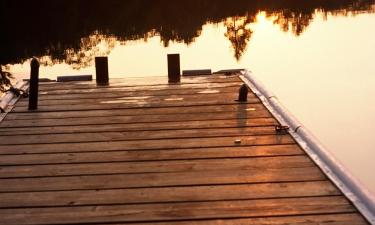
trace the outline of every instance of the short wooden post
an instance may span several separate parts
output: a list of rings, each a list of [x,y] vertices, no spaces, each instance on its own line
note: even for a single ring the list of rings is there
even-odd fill
[[[108,58],[106,57],[95,57],[96,78],[96,83],[99,85],[108,85],[109,81],[108,68]]]
[[[245,102],[247,101],[248,89],[246,84],[245,84],[241,85],[241,86],[239,90],[239,96],[238,101],[241,102]]]
[[[167,55],[168,61],[168,79],[169,83],[175,83],[180,82],[180,75],[181,77],[180,70],[180,55],[178,54],[169,54]]]
[[[32,58],[30,66],[31,66],[30,80],[29,97],[29,105],[28,109],[31,110],[36,110],[38,106],[38,91],[39,73],[39,69],[40,65],[37,59],[36,58]]]

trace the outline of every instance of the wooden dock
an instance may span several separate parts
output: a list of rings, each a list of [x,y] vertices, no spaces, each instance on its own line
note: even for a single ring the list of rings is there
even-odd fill
[[[163,79],[148,78],[132,80],[112,79],[109,86],[99,87],[90,82],[41,83],[39,89],[39,109],[31,113],[27,108],[27,99],[22,99],[0,125],[0,224],[139,224],[222,225],[227,224],[278,225],[287,224],[362,225],[368,223],[351,203],[333,184],[312,161],[288,133],[277,133],[274,126],[279,124],[250,90],[247,103],[237,102],[239,88],[243,83],[238,76],[218,75],[183,78],[180,84],[169,84]]]

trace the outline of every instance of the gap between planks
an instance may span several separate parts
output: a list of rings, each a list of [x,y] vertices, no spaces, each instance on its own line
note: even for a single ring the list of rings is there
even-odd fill
[[[337,213],[331,214],[327,213],[325,214],[304,215],[298,216],[276,216],[248,218],[239,218],[217,219],[194,220],[174,221],[163,222],[157,221],[134,223],[100,223],[103,225],[169,225],[233,225],[287,225],[285,224],[292,225],[334,225],[368,225],[364,218],[357,213]]]
[[[211,185],[240,184],[269,183],[292,182],[323,181],[328,179],[316,166],[312,167],[304,167],[296,169],[284,168],[268,168],[240,170],[204,171],[174,172],[164,173],[149,173],[127,174],[84,175],[49,177],[10,178],[1,179],[0,192],[31,192],[50,191],[79,190],[92,190],[113,189],[136,188],[192,186]]]
[[[158,150],[119,151],[68,153],[55,153],[6,155],[1,155],[0,160],[0,166],[11,165],[33,165],[56,164],[64,164],[104,162],[120,162],[153,161],[168,160],[209,159],[232,158],[261,157],[284,156],[303,155],[305,154],[298,145],[294,144],[292,145],[281,145],[259,146],[246,146],[228,147],[206,148],[182,149]]]
[[[141,123],[114,123],[79,125],[44,126],[7,127],[0,130],[0,136],[7,136],[37,134],[65,134],[99,132],[114,132],[137,131],[156,131],[185,129],[192,129],[225,128],[240,128],[251,127],[274,126],[280,124],[273,118],[256,118],[252,119],[233,119],[211,120],[196,120],[177,122],[172,121]]]
[[[240,104],[233,102],[233,104],[202,106],[189,107],[185,106],[175,107],[156,107],[150,108],[124,109],[100,110],[101,109],[93,110],[54,112],[47,112],[36,111],[20,112],[13,112],[7,115],[8,120],[18,120],[41,119],[48,119],[71,118],[101,117],[112,116],[119,116],[146,115],[174,114],[182,114],[187,115],[192,113],[196,114],[203,113],[218,113],[223,112],[244,111],[253,112],[254,116],[257,112],[268,111],[263,105],[259,103],[253,104]]]
[[[344,197],[338,196],[330,197],[317,197],[270,199],[252,200],[223,201],[207,202],[179,203],[145,204],[122,205],[100,206],[76,206],[72,211],[70,207],[14,209],[0,209],[0,216],[5,223],[14,222],[18,224],[62,223],[84,223],[117,222],[135,222],[179,220],[194,219],[210,219],[242,217],[283,216],[334,213],[348,213],[357,212],[354,208]]]
[[[264,157],[217,159],[200,159],[178,160],[151,161],[119,162],[84,163],[74,164],[31,165],[22,165],[0,166],[0,178],[7,178],[46,177],[69,176],[90,175],[117,174],[154,173],[160,173],[206,171],[216,171],[218,172],[226,170],[244,170],[268,168],[271,169],[284,168],[297,169],[314,166],[314,164],[308,156],[304,155],[298,155],[294,156],[282,156]]]
[[[56,134],[34,134],[10,136],[0,136],[0,146],[18,145],[27,144],[42,144],[65,143],[97,142],[114,141],[137,140],[168,139],[172,140],[179,138],[192,138],[215,137],[229,137],[238,136],[246,134],[248,136],[279,135],[274,126],[257,126],[253,127],[227,128],[214,128],[190,129],[155,130],[147,131],[99,132],[80,133],[78,134],[74,133]]]
[[[300,197],[336,196],[341,195],[340,191],[328,181],[311,181],[307,182],[293,182],[271,183],[248,184],[232,185],[234,184],[211,186],[211,185],[183,187],[160,187],[150,188],[128,189],[92,190],[76,191],[66,191],[50,192],[52,191],[38,192],[8,193],[0,193],[0,208],[33,207],[41,207],[98,205],[124,204],[147,203],[184,202],[209,201],[238,200],[265,199],[277,198]]]
[[[32,127],[51,126],[53,127],[63,125],[76,125],[119,124],[121,123],[134,124],[146,123],[144,124],[167,122],[174,122],[176,123],[190,121],[205,121],[209,120],[213,121],[217,120],[234,119],[240,120],[243,119],[248,119],[249,123],[253,123],[253,119],[272,118],[269,112],[265,110],[259,110],[254,112],[251,107],[249,111],[248,108],[241,108],[234,112],[225,112],[203,113],[192,113],[188,114],[182,113],[157,114],[151,115],[148,114],[144,115],[120,115],[106,116],[73,118],[39,118],[23,120],[15,120],[7,119],[3,121],[0,127],[4,128],[19,127]]]
[[[119,141],[112,141],[110,145],[106,142],[65,143],[47,144],[35,144],[13,145],[3,146],[0,154],[18,154],[37,153],[80,152],[105,151],[124,150],[145,150],[158,149],[162,150],[171,149],[192,148],[211,147],[224,147],[249,146],[294,144],[296,143],[290,135],[263,135],[261,136],[244,136],[222,137],[188,138],[177,138],[172,141],[169,139],[137,140]],[[241,140],[241,143],[235,143],[235,140]]]

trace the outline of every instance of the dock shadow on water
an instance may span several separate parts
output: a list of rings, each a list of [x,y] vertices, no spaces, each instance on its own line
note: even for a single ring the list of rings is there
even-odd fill
[[[100,55],[108,55],[115,47],[119,43],[123,45],[132,40],[146,40],[159,35],[162,43],[166,48],[171,42],[184,43],[188,45],[194,42],[202,33],[202,26],[208,23],[214,24],[223,23],[226,29],[225,37],[231,42],[233,57],[239,60],[246,50],[251,41],[252,31],[249,24],[256,22],[256,15],[261,11],[265,12],[267,17],[272,19],[283,31],[290,31],[295,35],[301,35],[312,21],[314,14],[318,12],[328,15],[351,15],[366,12],[374,12],[374,0],[359,0],[301,1],[293,0],[283,1],[269,0],[265,1],[257,0],[247,1],[243,0],[223,1],[201,0],[178,1],[156,0],[152,1],[142,0],[109,0],[105,1],[95,0],[65,1],[61,0],[51,1],[44,0],[34,1],[25,1],[3,0],[0,4],[0,13],[2,28],[2,40],[0,44],[0,65],[21,63],[33,56],[37,56],[46,65],[53,65],[59,63],[66,63],[77,69],[84,68],[92,65],[94,57]]]

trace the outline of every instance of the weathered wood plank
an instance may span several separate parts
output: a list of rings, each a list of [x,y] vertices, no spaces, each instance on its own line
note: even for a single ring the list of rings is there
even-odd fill
[[[140,107],[180,106],[220,104],[233,104],[238,98],[238,93],[220,93],[218,94],[214,94],[206,95],[208,94],[185,95],[174,95],[172,94],[168,96],[144,96],[113,98],[102,98],[99,96],[95,99],[79,99],[57,100],[50,100],[40,101],[38,104],[38,109],[41,109],[57,107],[56,109],[58,109],[65,106],[71,108],[86,109],[87,106],[90,107],[94,106],[99,107],[99,106],[106,107],[106,105],[122,105],[129,108]],[[17,104],[15,109],[27,108],[28,104],[26,101],[22,101]],[[248,103],[258,103],[260,102],[258,98],[249,96],[247,100]]]
[[[38,101],[38,106],[51,105],[55,105],[62,104],[60,105],[71,104],[89,104],[87,103],[99,104],[106,101],[112,101],[133,102],[137,101],[144,102],[149,102],[162,101],[166,99],[176,99],[181,98],[185,101],[194,100],[195,98],[206,99],[210,99],[219,96],[223,97],[230,96],[234,96],[234,99],[238,98],[238,87],[235,89],[233,88],[229,90],[214,89],[210,90],[204,89],[205,90],[199,89],[197,90],[193,89],[189,91],[185,90],[185,93],[166,92],[159,94],[155,94],[150,91],[141,93],[135,92],[104,93],[86,94],[81,94],[72,98],[71,96],[59,95],[55,96],[49,95],[45,95],[50,97],[46,99],[42,96]],[[22,100],[17,103],[18,107],[28,105],[28,101]],[[248,99],[252,99],[257,98],[251,91],[248,95]]]
[[[227,112],[209,113],[171,114],[159,114],[151,115],[147,114],[145,115],[139,114],[141,115],[113,116],[85,117],[79,118],[66,118],[40,119],[18,120],[7,120],[3,121],[0,127],[2,128],[15,127],[32,127],[51,126],[49,127],[72,125],[92,125],[107,124],[144,123],[146,127],[148,123],[156,122],[160,123],[165,122],[200,121],[214,120],[231,119],[249,119],[250,123],[254,118],[271,118],[269,112],[265,110],[258,111],[246,110],[247,108],[244,110],[240,110],[237,112]],[[81,112],[82,116],[84,116],[86,112]]]
[[[227,137],[243,135],[255,135],[253,136],[276,134],[275,127],[273,126],[259,126],[254,127],[228,128],[216,129],[218,128],[196,129],[185,129],[163,130],[141,131],[131,131],[105,132],[85,133],[73,134],[75,133],[61,134],[36,134],[9,136],[0,136],[0,146],[8,145],[29,144],[37,144],[68,143],[112,141],[135,140],[165,139],[182,138],[189,138],[212,137],[220,137],[225,136]]]
[[[87,110],[83,112],[82,111],[46,112],[36,111],[38,112],[19,112],[17,113],[13,112],[7,115],[6,119],[11,121],[20,120],[27,119],[25,120],[48,119],[77,118],[99,117],[114,116],[144,115],[176,114],[186,114],[184,115],[193,114],[208,113],[231,112],[239,112],[246,111],[252,114],[248,114],[250,119],[253,115],[255,118],[258,113],[262,113],[263,111],[267,111],[263,105],[259,103],[257,104],[238,104],[234,101],[233,104],[219,105],[200,106],[174,107],[166,107],[144,108],[121,109],[101,110]]]
[[[235,79],[224,81],[225,80],[220,81],[204,82],[191,82],[171,83],[165,82],[167,83],[146,84],[136,85],[123,83],[121,82],[119,83],[115,82],[111,79],[112,82],[107,86],[97,86],[96,83],[79,82],[61,83],[52,82],[48,83],[39,83],[43,91],[65,91],[69,89],[84,90],[103,90],[107,89],[110,90],[123,89],[127,89],[132,91],[153,90],[169,90],[186,89],[208,88],[225,87],[229,86],[233,84],[243,83],[243,81],[239,79]]]
[[[168,84],[168,81],[165,81],[165,78],[151,77],[147,78],[143,77],[138,79],[139,80],[133,79],[128,82],[124,80],[122,81],[118,79],[111,79],[108,86],[97,86],[95,82],[72,82],[66,83],[52,82],[40,83],[40,91],[55,90],[88,89],[103,89],[117,87],[124,88],[145,89],[149,89],[153,87],[162,88],[180,89],[184,87],[195,88],[205,86],[209,86],[213,84],[240,82],[242,82],[238,76],[214,76],[210,77],[204,77],[184,78],[180,83],[176,83]]]
[[[368,225],[368,223],[362,216],[357,213],[343,213],[337,214],[326,214],[303,216],[285,216],[269,217],[247,218],[243,218],[239,219],[235,218],[225,219],[195,220],[181,221],[155,222],[155,221],[147,223],[126,223],[126,225],[148,225],[152,224],[157,225]],[[125,223],[111,223],[111,225],[125,225]]]
[[[147,204],[117,205],[109,206],[76,206],[73,211],[70,207],[44,208],[10,209],[4,209],[0,210],[0,216],[4,223],[31,224],[87,223],[113,222],[152,221],[198,219],[245,217],[275,216],[298,215],[329,213],[348,213],[356,211],[350,203],[343,197],[335,197],[284,198],[279,199],[244,200],[236,201],[224,201],[181,203]]]
[[[150,98],[152,99],[128,100],[110,100],[106,99],[102,101],[98,100],[95,102],[91,102],[85,103],[85,101],[76,104],[60,105],[44,105],[38,106],[38,111],[58,111],[81,110],[108,109],[128,108],[163,107],[191,106],[196,106],[226,104],[232,104],[238,98],[237,94],[229,94],[231,95],[220,96],[216,96],[204,97],[198,96],[190,97],[192,96],[182,98],[177,96],[173,97],[169,97],[162,99]],[[26,105],[24,106],[16,106],[13,110],[13,112],[24,112],[28,111]],[[250,98],[247,103],[258,103],[261,101],[256,98]],[[194,97],[197,100],[193,100]]]
[[[244,83],[241,81],[233,81],[231,82],[225,82],[203,83],[194,83],[159,85],[133,86],[128,86],[118,85],[114,84],[109,86],[87,86],[83,84],[71,85],[62,86],[58,84],[55,86],[50,85],[50,87],[42,86],[40,92],[41,95],[50,95],[54,96],[70,94],[85,94],[92,93],[99,94],[108,93],[143,92],[153,92],[158,93],[173,92],[175,91],[180,92],[198,90],[211,90],[219,88],[225,88],[238,86]]]
[[[263,136],[245,136],[225,137],[203,138],[193,138],[173,139],[173,141],[168,139],[152,140],[117,141],[107,142],[72,143],[42,144],[33,144],[17,145],[1,146],[0,154],[19,154],[42,153],[53,153],[88,152],[96,151],[137,150],[164,149],[200,148],[203,147],[226,147],[245,146],[268,145],[273,145],[294,144],[295,142],[290,135],[265,135]],[[241,143],[235,143],[235,140],[241,140]]]
[[[176,187],[150,188],[128,189],[95,190],[75,191],[43,192],[4,193],[0,193],[0,208],[21,207],[71,206],[96,205],[147,203],[176,202],[214,201],[225,200],[241,200],[271,198],[300,197],[325,196],[341,195],[340,191],[328,181],[315,181],[311,182],[270,183],[254,184],[230,185],[204,186]]]
[[[113,88],[109,90],[105,89],[93,89],[89,93],[89,91],[74,93],[60,93],[58,92],[54,94],[52,91],[48,92],[41,92],[38,99],[40,102],[48,100],[74,99],[91,99],[96,98],[99,96],[102,98],[113,98],[128,97],[151,96],[163,96],[172,94],[177,95],[186,95],[205,94],[207,95],[221,93],[237,93],[242,83],[232,83],[228,84],[213,85],[209,88],[203,87],[194,88],[170,89],[158,89],[154,88],[149,90],[129,90],[125,88]],[[250,96],[254,96],[253,92],[249,92]]]
[[[76,89],[70,88],[62,88],[62,89],[58,87],[54,88],[50,88],[47,90],[40,91],[39,94],[42,96],[47,95],[56,96],[70,94],[87,94],[91,93],[98,94],[123,92],[133,92],[154,91],[154,92],[163,91],[161,92],[170,91],[170,92],[179,91],[197,89],[208,89],[210,90],[218,88],[224,88],[242,84],[244,82],[240,81],[240,82],[216,83],[189,84],[177,85],[163,85],[141,86],[120,86],[118,87],[114,86],[103,86],[88,88],[81,87]]]
[[[182,129],[180,128],[189,129],[221,128],[238,128],[262,126],[274,126],[280,124],[273,118],[267,118],[234,119],[211,120],[187,121],[178,122],[174,121],[159,122],[139,123],[128,123],[106,124],[78,125],[71,125],[43,127],[33,126],[35,127],[26,127],[4,128],[0,129],[0,136],[26,135],[33,134],[51,134],[82,133],[105,132],[113,132],[136,131],[148,131]]]
[[[127,188],[159,187],[174,186],[218,185],[229,184],[237,184],[260,183],[318,181],[326,180],[325,175],[315,166],[311,167],[305,167],[296,169],[286,168],[271,169],[266,168],[247,170],[236,170],[210,171],[179,172],[161,173],[122,174],[104,175],[67,176],[59,177],[18,178],[9,178],[0,180],[0,192],[21,192],[44,191],[82,190],[116,189]]]
[[[0,160],[0,165],[33,165],[54,164],[77,163],[86,163],[121,162],[144,161],[195,159],[226,158],[256,157],[267,156],[282,156],[301,155],[306,154],[300,149],[299,145],[277,145],[263,146],[229,147],[207,148],[182,149],[170,150],[155,150],[123,151],[101,152],[66,153],[38,154],[5,155],[1,155]]]
[[[279,168],[283,168],[298,169],[307,167],[311,167],[314,165],[310,159],[305,155],[300,156],[283,156],[267,157],[245,158],[219,159],[201,159],[179,160],[158,161],[136,162],[122,162],[100,163],[61,164],[50,165],[0,166],[0,178],[31,177],[47,177],[62,176],[85,175],[118,174],[143,173],[160,173],[198,171],[216,171],[218,172],[226,170],[244,170],[268,168],[270,169]]]

